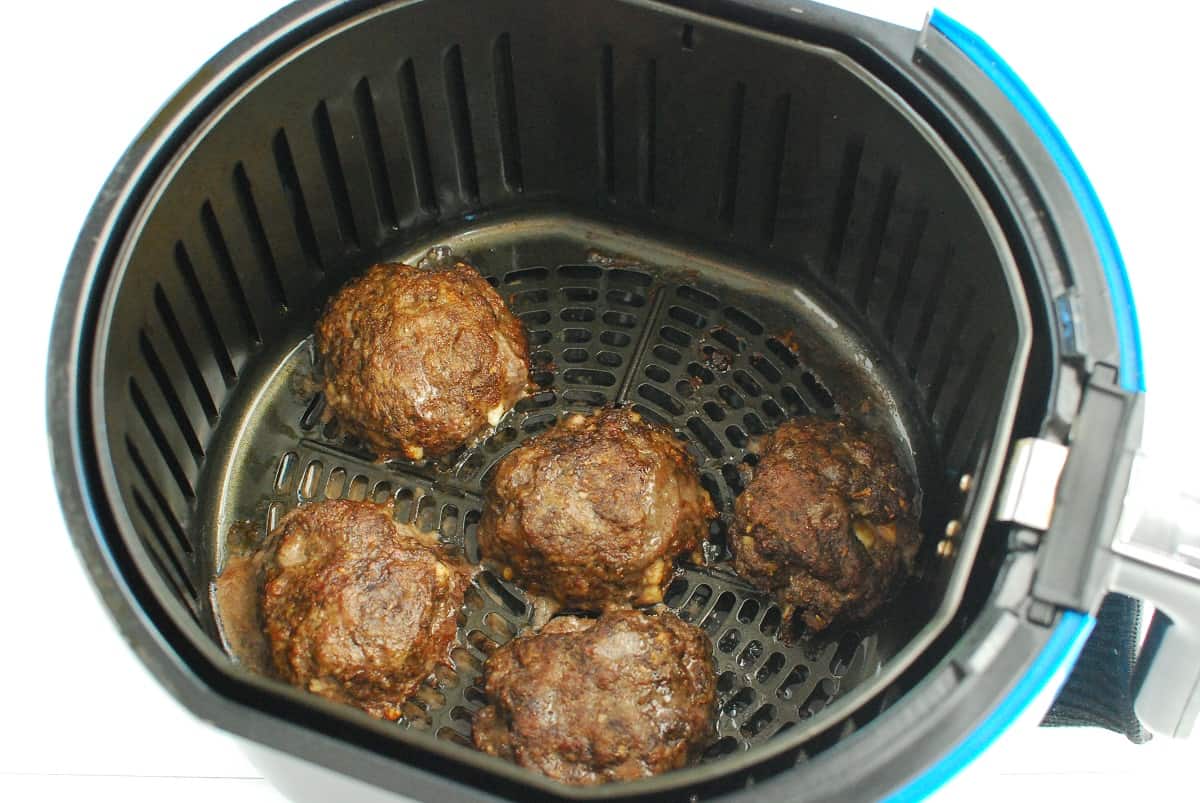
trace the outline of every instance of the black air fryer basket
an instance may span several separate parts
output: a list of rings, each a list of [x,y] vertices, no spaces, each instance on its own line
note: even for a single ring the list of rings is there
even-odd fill
[[[1185,734],[1197,707],[1197,564],[1186,562],[1185,503],[1170,512],[1127,492],[1140,437],[1141,379],[1136,326],[1120,259],[1086,179],[1037,103],[983,42],[939,14],[919,33],[803,2],[464,0],[383,3],[301,1],[224,49],[168,104],[120,162],[87,221],[62,290],[50,357],[50,423],[60,495],[79,551],[118,626],[156,677],[197,714],[240,736],[277,782],[297,797],[387,799],[386,791],[431,799],[752,796],[757,799],[922,794],[963,763],[1071,667],[1108,589],[1155,600],[1161,611],[1139,665],[1138,714],[1154,730]],[[690,568],[669,587],[666,603],[712,636],[719,675],[718,739],[698,766],[630,784],[570,788],[467,748],[483,660],[531,619],[522,591],[485,571],[474,581],[449,670],[428,681],[395,725],[247,671],[226,656],[209,594],[229,541],[260,540],[284,512],[310,500],[341,497],[394,502],[397,515],[478,557],[474,535],[483,481],[499,458],[567,413],[622,402],[675,429],[693,454],[722,517],[711,533],[708,568]],[[442,245],[478,267],[527,326],[538,391],[506,417],[493,435],[440,468],[377,462],[327,418],[312,384],[311,326],[329,294],[375,261],[416,259]],[[793,415],[847,415],[889,432],[921,483],[924,543],[919,572],[887,615],[875,625],[789,641],[779,608],[741,582],[726,566],[725,526],[758,437]],[[1141,732],[1118,683],[1104,711],[1083,714]],[[1133,660],[1129,616],[1122,631],[1100,633]]]

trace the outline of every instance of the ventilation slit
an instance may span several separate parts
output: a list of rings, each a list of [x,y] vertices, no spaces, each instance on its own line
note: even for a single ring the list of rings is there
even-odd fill
[[[682,29],[681,38],[681,44],[683,49],[689,51],[695,50],[694,26],[690,24],[685,24]]]
[[[273,140],[273,152],[284,195],[291,214],[298,241],[305,259],[312,271],[317,274],[322,274],[324,270],[314,229],[304,197],[286,133],[283,129],[279,129]],[[279,289],[282,297],[282,285]]]
[[[843,254],[850,216],[852,212],[864,145],[862,138],[851,138],[846,144],[843,156],[841,173],[836,196],[825,261],[825,270],[827,275],[832,276],[836,275]]]
[[[190,423],[177,392],[144,331],[139,331],[139,349],[176,423],[179,430],[198,465],[202,463],[204,455],[203,448],[196,433]]]
[[[338,152],[331,121],[326,102],[322,100],[317,106],[313,115],[313,128],[326,180],[330,190],[340,237],[346,249],[357,250],[360,246],[359,237],[354,220],[348,187]]]
[[[611,45],[607,45],[602,48],[600,85],[598,101],[599,106],[597,140],[600,175],[604,187],[610,197],[615,194],[615,158],[614,109],[615,103],[613,65],[613,49]]]
[[[734,87],[731,98],[729,121],[728,141],[726,152],[725,173],[718,200],[718,219],[727,226],[732,225],[735,212],[737,188],[740,169],[740,151],[744,111],[745,91],[745,83],[737,82]]]
[[[154,292],[154,300],[157,310],[183,366],[199,403],[210,425],[214,425],[217,419],[217,409],[194,355],[161,286],[156,284]]]
[[[154,480],[149,470],[132,440],[127,435],[125,440],[127,451],[137,471],[150,493],[182,550],[189,555],[194,551],[192,545],[179,521],[170,507],[165,497]]]
[[[190,605],[196,597],[196,592],[189,575],[178,555],[169,547],[157,520],[141,493],[135,489],[132,493],[135,505],[151,532],[170,566],[171,571],[163,571],[164,576],[173,584],[178,595]],[[148,554],[155,555],[158,550],[148,549]],[[160,571],[165,568],[160,562]]]
[[[194,267],[182,243],[177,241],[174,251],[175,264],[199,314],[212,348],[213,354],[226,387],[232,387],[237,377],[226,343],[221,335],[212,310],[199,283]],[[173,324],[172,337],[177,331],[182,338],[182,332],[172,314],[168,327]],[[212,414],[215,418],[215,404]],[[213,404],[210,396],[209,403]]]
[[[460,46],[454,45],[446,54],[444,62],[445,89],[457,162],[460,190],[465,201],[473,206],[479,201],[479,188],[467,92]]]
[[[940,349],[938,364],[931,382],[927,400],[927,411],[932,415],[946,383],[954,356],[959,352],[964,334],[970,319],[975,296],[975,286],[969,286],[957,308],[956,314],[949,331],[945,346]]]
[[[283,286],[275,259],[271,250],[267,235],[252,194],[251,183],[243,164],[239,162],[234,169],[234,190],[240,210],[258,260],[263,269],[273,304],[281,310],[287,310],[287,301]]]
[[[387,229],[398,229],[397,217],[388,170],[369,80],[364,77],[356,86],[354,94],[354,103],[358,126],[362,135],[371,185],[375,196],[380,222]]]
[[[687,427],[705,447],[713,457],[719,458],[723,456],[724,452],[724,448],[720,440],[699,417],[692,417],[687,422]]]
[[[866,309],[877,272],[888,222],[891,214],[899,178],[898,173],[893,170],[884,170],[878,196],[867,236],[855,291],[855,302],[861,311]]]
[[[420,206],[426,213],[435,216],[439,214],[439,208],[434,189],[432,167],[421,107],[420,98],[413,61],[410,59],[404,63],[399,73],[399,87],[402,100],[403,115],[409,159],[412,165],[414,183]]]
[[[912,278],[915,263],[919,255],[921,242],[928,222],[928,210],[921,208],[915,212],[904,244],[897,275],[888,307],[883,329],[885,337],[889,343],[893,342]]]
[[[939,310],[940,297],[945,286],[954,257],[953,245],[947,247],[932,284],[928,290],[918,323],[918,328],[906,361],[910,374],[915,377],[917,367],[931,331],[933,320]]]
[[[616,398],[617,403],[622,403],[627,400],[631,385],[636,377],[637,367],[642,361],[649,348],[655,328],[650,322],[657,321],[667,297],[666,292],[659,292],[654,295],[653,305],[645,317],[647,323],[643,328],[629,357],[628,368],[622,382]],[[685,334],[685,340],[689,340]]]
[[[961,462],[953,464],[957,466],[974,466],[979,464],[980,458],[988,452],[992,429],[990,422],[981,421],[976,424],[974,433],[969,439],[969,444]],[[954,454],[951,450],[956,442],[945,438],[943,442],[948,445],[946,449],[948,454]]]
[[[657,101],[657,61],[652,59],[647,62],[645,74],[643,113],[638,141],[639,154],[642,167],[640,174],[640,191],[642,203],[646,206],[652,208],[655,202],[655,153]]]
[[[523,180],[515,88],[511,48],[510,35],[506,32],[497,39],[493,53],[497,123],[502,158],[500,162],[505,183],[511,191],[523,192]]]
[[[949,454],[957,436],[967,411],[971,408],[971,403],[981,380],[984,369],[988,364],[987,359],[996,339],[995,332],[988,332],[980,342],[967,370],[967,374],[960,388],[959,395],[946,422],[944,441],[944,449]]]
[[[195,500],[195,493],[177,456],[170,446],[163,431],[159,425],[137,383],[135,379],[130,379],[129,388],[136,409],[145,426],[184,497],[189,500]]]
[[[767,173],[766,179],[763,183],[765,190],[763,217],[763,238],[769,244],[774,240],[783,175],[783,169],[789,121],[791,97],[789,93],[777,97],[772,107],[768,127],[769,136],[765,161]]]
[[[210,202],[205,201],[201,208],[201,223],[212,254],[222,278],[234,300],[246,329],[248,335],[255,344],[261,344],[262,340],[257,324],[252,314],[251,309],[222,232]]]

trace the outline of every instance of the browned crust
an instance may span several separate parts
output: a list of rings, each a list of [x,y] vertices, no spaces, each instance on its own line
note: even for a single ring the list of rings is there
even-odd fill
[[[347,429],[365,441],[383,459],[400,455],[415,459],[445,455],[483,433],[524,394],[528,384],[529,362],[526,336],[520,321],[508,310],[495,290],[471,266],[460,261],[445,269],[418,268],[398,263],[379,264],[349,282],[330,300],[314,331],[324,377],[323,388],[330,410]]]
[[[574,414],[506,456],[499,464],[487,492],[477,535],[482,555],[504,574],[534,593],[550,596],[569,608],[585,610],[659,602],[674,570],[672,562],[678,555],[696,552],[715,513],[710,497],[700,484],[693,461],[670,431],[649,422],[631,410],[607,408],[588,416]]]
[[[711,643],[705,633],[668,612],[653,615],[636,610],[610,611],[597,620],[562,617],[551,621],[539,634],[519,637],[498,649],[485,666],[485,691],[490,702],[474,716],[473,739],[476,748],[570,784],[593,784],[644,777],[681,767],[698,757],[713,737],[716,700],[716,682]]]
[[[468,581],[467,572],[424,543],[416,529],[395,522],[388,507],[368,502],[337,500],[306,505],[286,515],[272,534],[262,590],[262,616],[271,664],[279,678],[333,700],[355,705],[376,716],[392,720],[399,718],[402,705],[440,661],[446,663]]]
[[[836,621],[858,621],[873,615],[892,596],[912,570],[920,540],[910,478],[900,466],[890,443],[884,436],[848,421],[808,417],[786,422],[767,438],[751,481],[737,499],[730,541],[736,571],[760,589],[774,595],[788,612],[798,608],[808,628],[819,630]]]

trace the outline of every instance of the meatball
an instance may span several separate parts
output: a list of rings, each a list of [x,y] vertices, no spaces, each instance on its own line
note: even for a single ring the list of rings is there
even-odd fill
[[[736,571],[759,589],[777,598],[788,617],[798,608],[809,629],[818,631],[837,621],[861,621],[876,612],[888,600],[911,572],[920,540],[910,478],[899,465],[894,450],[885,437],[848,421],[808,417],[786,422],[766,439],[751,480],[736,501],[730,542]]]
[[[596,620],[562,616],[553,620],[537,634],[520,636],[492,653],[485,666],[484,686],[488,704],[474,716],[473,741],[477,748],[570,784],[591,784],[639,778],[682,767],[700,754],[713,737],[716,700],[716,681],[710,641],[703,631],[668,612],[652,614],[633,609],[608,612]]]
[[[439,662],[447,662],[468,580],[466,572],[420,540],[426,536],[414,528],[395,523],[388,507],[368,502],[340,500],[309,504],[286,515],[270,536],[261,605],[271,663],[280,678],[325,697],[358,706],[372,715],[395,721],[402,705]]]
[[[673,573],[672,561],[677,555],[696,551],[715,512],[709,496],[700,484],[693,461],[669,430],[650,423],[628,408],[607,408],[588,416],[576,413],[501,459],[489,488],[477,532],[482,556],[499,567],[505,579],[514,579],[534,594],[544,594],[572,609],[589,610],[660,602]]]
[[[525,331],[494,290],[475,269],[460,261],[446,267],[417,267],[396,263],[374,265],[362,276],[349,282],[331,299],[316,326],[315,339],[323,373],[323,388],[329,409],[348,430],[366,442],[382,459],[402,455],[415,460],[449,454],[496,424],[525,392],[530,371]]]

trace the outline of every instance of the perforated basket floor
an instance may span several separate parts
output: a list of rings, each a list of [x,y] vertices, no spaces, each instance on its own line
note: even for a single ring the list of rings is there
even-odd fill
[[[625,403],[674,429],[694,456],[720,514],[705,547],[707,566],[684,566],[664,601],[684,619],[699,624],[712,639],[719,678],[718,738],[705,760],[746,749],[817,716],[830,701],[875,671],[908,622],[887,620],[872,629],[816,637],[788,633],[779,608],[736,577],[728,566],[724,532],[746,466],[755,463],[755,439],[791,415],[851,413],[890,427],[901,444],[909,441],[888,388],[879,386],[879,373],[850,340],[818,339],[817,331],[848,333],[809,297],[767,297],[703,260],[652,263],[631,258],[632,241],[618,259],[598,254],[586,232],[569,235],[534,224],[519,231],[498,230],[488,237],[450,241],[456,255],[472,261],[493,284],[527,326],[538,392],[520,402],[491,436],[438,464],[374,463],[369,452],[324,415],[322,396],[314,391],[312,339],[301,331],[245,398],[239,427],[216,482],[213,542],[218,567],[231,528],[244,538],[247,520],[262,538],[289,508],[329,497],[393,502],[397,519],[434,532],[474,563],[479,560],[475,529],[489,472],[501,457],[566,414],[604,404]],[[484,701],[479,682],[486,655],[530,624],[533,606],[519,588],[483,570],[470,588],[452,655],[453,670],[442,668],[408,704],[401,725],[469,744],[471,717]]]

